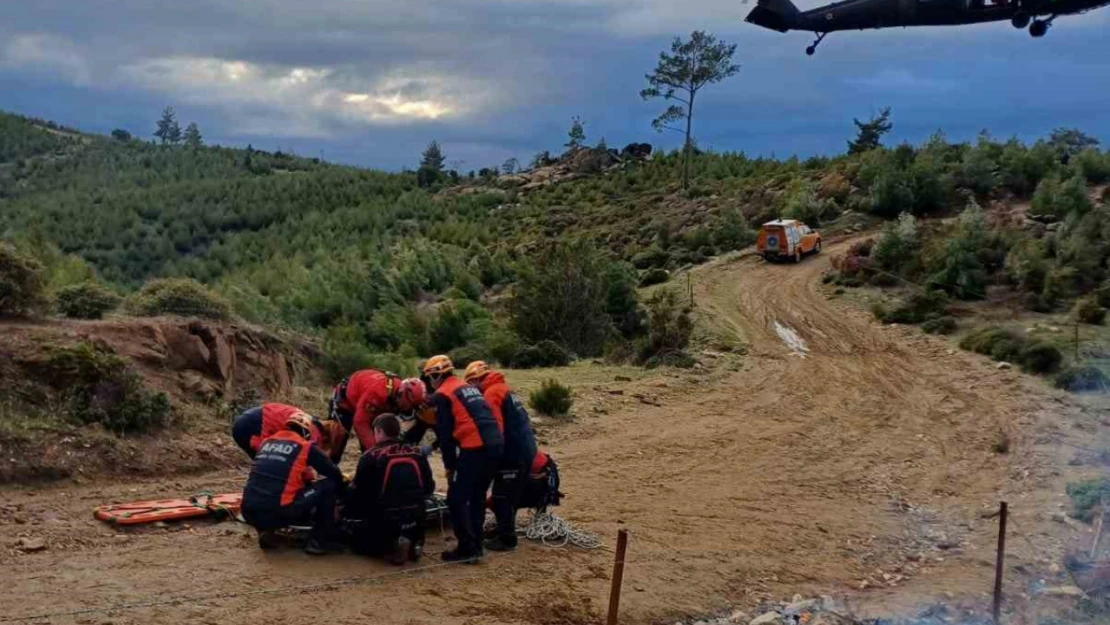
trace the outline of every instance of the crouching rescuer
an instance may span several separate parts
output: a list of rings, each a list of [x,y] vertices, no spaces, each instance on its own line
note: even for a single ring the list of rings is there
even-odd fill
[[[416,561],[421,557],[425,535],[426,510],[425,501],[434,491],[434,479],[426,456],[416,447],[403,443],[400,439],[400,420],[391,413],[377,416],[372,424],[376,443],[361,456],[355,476],[346,493],[344,515],[353,550],[364,555],[385,556],[392,564],[401,565],[407,560]]]
[[[353,430],[361,452],[374,447],[374,419],[381,414],[411,413],[424,402],[424,383],[415,377],[405,380],[391,373],[374,369],[364,369],[353,373],[335,387],[328,405],[328,418],[340,422],[348,437]],[[343,450],[348,443],[345,436],[332,451],[331,458],[337,465],[343,456]]]
[[[458,543],[456,549],[443,552],[443,561],[460,561],[475,562],[484,553],[480,539],[484,526],[486,493],[504,450],[504,440],[492,411],[479,389],[455,377],[453,364],[447,356],[437,355],[424,363],[424,373],[434,393],[432,402],[436,410],[436,432],[449,482],[447,500],[451,521]]]
[[[260,443],[243,493],[241,513],[245,521],[259,531],[259,546],[265,549],[275,546],[275,530],[311,520],[312,528],[305,552],[314,555],[323,554],[332,549],[334,533],[337,497],[344,487],[343,475],[324,453],[310,442],[313,423],[305,413],[295,412],[288,417],[283,429]]]
[[[516,549],[518,541],[516,534],[515,518],[530,477],[531,469],[537,453],[537,446],[529,416],[522,402],[509,388],[502,373],[492,370],[484,361],[475,361],[466,368],[464,378],[467,383],[475,385],[481,390],[503,435],[504,451],[494,473],[491,506],[496,518],[496,528],[484,544],[490,551],[510,551]]]

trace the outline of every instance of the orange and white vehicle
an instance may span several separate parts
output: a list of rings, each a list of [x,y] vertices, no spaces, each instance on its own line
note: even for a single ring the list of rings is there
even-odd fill
[[[820,234],[798,220],[784,219],[765,223],[761,228],[756,244],[759,255],[768,261],[786,259],[799,263],[805,255],[820,253],[822,244]]]

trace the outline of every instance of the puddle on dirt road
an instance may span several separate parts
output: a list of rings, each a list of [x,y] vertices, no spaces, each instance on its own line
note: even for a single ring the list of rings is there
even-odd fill
[[[790,327],[782,324],[778,321],[774,321],[773,326],[776,333],[783,342],[790,350],[792,354],[800,356],[804,358],[809,351],[804,340]]]

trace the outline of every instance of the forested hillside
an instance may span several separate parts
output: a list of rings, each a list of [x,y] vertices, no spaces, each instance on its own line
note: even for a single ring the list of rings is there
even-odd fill
[[[1038,196],[1035,207],[1043,219],[1067,217],[1069,210],[1046,200],[1072,185],[1098,184],[1110,177],[1110,157],[1081,132],[1064,130],[1031,146],[982,136],[976,144],[951,144],[940,133],[922,146],[881,147],[880,138],[890,128],[886,117],[858,123],[859,135],[843,156],[805,160],[750,158],[740,153],[696,153],[690,187],[682,190],[678,153],[658,153],[648,158],[621,158],[605,147],[573,149],[561,158],[540,157],[532,170],[502,177],[488,169],[478,176],[441,171],[444,158],[437,145],[432,171],[386,173],[333,165],[288,154],[188,145],[156,145],[114,132],[112,137],[86,135],[35,120],[0,114],[0,235],[45,265],[52,291],[93,278],[123,296],[155,277],[189,277],[208,285],[244,319],[321,335],[330,349],[364,361],[372,353],[418,354],[466,347],[510,354],[548,338],[579,355],[597,355],[610,337],[619,343],[644,333],[634,286],[665,280],[669,271],[751,243],[757,223],[777,216],[796,217],[819,227],[847,213],[875,218],[950,214],[974,198],[982,204]],[[596,310],[587,304],[537,321],[558,297],[558,288],[590,292],[593,278],[599,281]],[[1099,253],[1093,274],[1073,296],[1100,285],[1107,260]],[[599,312],[605,320],[598,333],[580,328]],[[523,279],[508,302],[496,294]],[[561,179],[543,179],[540,172],[557,170]],[[616,345],[614,354],[636,353]]]

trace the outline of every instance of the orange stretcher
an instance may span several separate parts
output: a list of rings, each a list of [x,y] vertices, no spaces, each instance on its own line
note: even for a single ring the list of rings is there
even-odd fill
[[[144,524],[162,521],[170,521],[211,516],[219,518],[227,517],[238,518],[241,502],[241,493],[215,495],[208,493],[201,493],[185,499],[152,500],[99,506],[94,511],[94,517],[99,520],[123,526]]]

